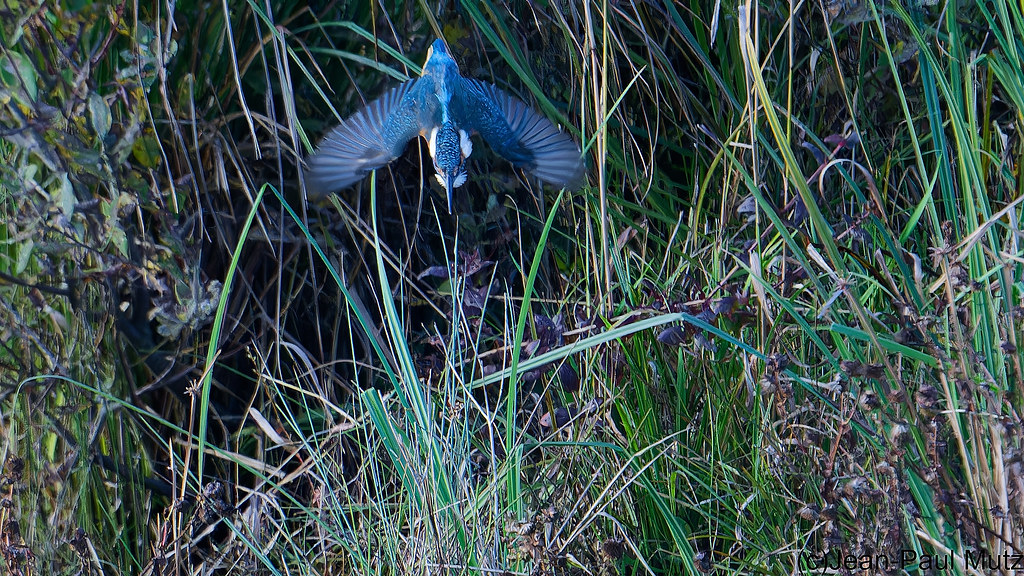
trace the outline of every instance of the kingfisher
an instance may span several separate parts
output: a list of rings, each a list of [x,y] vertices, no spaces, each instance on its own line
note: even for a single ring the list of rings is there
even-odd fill
[[[573,139],[536,110],[492,84],[463,76],[440,37],[430,47],[421,75],[392,88],[334,128],[321,142],[315,155],[308,161],[307,182],[313,192],[324,195],[339,191],[360,181],[373,170],[383,167],[400,156],[408,143],[417,136],[426,139],[438,182],[446,190],[449,213],[452,209],[453,191],[465,183],[467,178],[466,161],[473,151],[471,136],[477,133],[498,153],[515,165],[526,169],[543,181],[561,188],[578,189],[584,181],[584,167],[580,148]]]

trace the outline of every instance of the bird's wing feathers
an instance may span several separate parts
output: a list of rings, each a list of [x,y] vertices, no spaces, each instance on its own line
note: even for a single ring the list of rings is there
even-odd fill
[[[409,140],[422,133],[437,114],[438,106],[428,79],[416,78],[391,89],[382,96],[354,114],[331,131],[320,143],[316,154],[308,160],[307,187],[314,195],[324,195],[341,190],[363,179],[370,171],[384,166],[400,156]]]
[[[463,79],[462,89],[455,91],[452,98],[462,98],[460,105],[452,108],[461,111],[462,117],[456,120],[461,127],[478,132],[494,150],[513,163],[528,169],[542,180],[556,186],[575,189],[583,184],[584,170],[580,148],[569,135],[561,131],[547,118],[520,100],[491,84],[472,79]]]

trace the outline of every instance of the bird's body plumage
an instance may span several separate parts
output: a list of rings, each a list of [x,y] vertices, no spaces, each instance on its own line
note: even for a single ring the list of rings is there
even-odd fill
[[[439,181],[447,190],[450,210],[452,190],[466,181],[465,159],[473,152],[469,135],[477,133],[498,153],[516,165],[528,169],[542,180],[556,186],[574,188],[582,184],[584,172],[580,149],[572,139],[534,109],[493,85],[461,76],[455,62],[448,53],[442,40],[437,39],[432,46],[420,77],[402,83],[351,116],[327,135],[309,162],[308,185],[315,193],[328,194],[355,184],[375,169],[382,167],[399,157],[410,140],[418,136],[427,139]]]

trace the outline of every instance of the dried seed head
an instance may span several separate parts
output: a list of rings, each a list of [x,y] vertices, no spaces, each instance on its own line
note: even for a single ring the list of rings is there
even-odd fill
[[[821,519],[830,521],[835,520],[838,514],[838,508],[834,504],[830,504],[820,511],[820,517]]]
[[[603,541],[601,547],[602,552],[609,560],[617,560],[624,555],[625,551],[624,541],[619,538],[608,538]]]
[[[796,511],[796,515],[805,520],[812,521],[817,520],[820,515],[820,510],[818,506],[811,504],[807,504]]]
[[[843,493],[848,498],[856,498],[868,488],[866,480],[862,477],[857,477],[852,479],[843,486]]]
[[[923,384],[915,394],[915,400],[919,406],[933,411],[937,405],[939,394],[936,388],[928,384]]]
[[[876,409],[881,405],[877,394],[872,390],[866,390],[861,395],[859,399],[859,404],[862,410],[870,411]]]
[[[904,423],[895,423],[890,430],[888,436],[890,443],[897,446],[902,446],[909,432],[909,427]]]

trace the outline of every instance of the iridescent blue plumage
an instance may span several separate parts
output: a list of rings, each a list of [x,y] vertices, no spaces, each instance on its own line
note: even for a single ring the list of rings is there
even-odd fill
[[[580,149],[573,140],[543,116],[521,101],[490,84],[462,77],[442,40],[438,39],[432,45],[421,76],[393,88],[332,130],[321,143],[315,156],[309,160],[308,185],[313,193],[328,194],[349,186],[400,156],[409,140],[418,136],[426,138],[439,182],[445,187],[450,211],[453,189],[462,185],[467,177],[465,159],[473,152],[469,134],[479,133],[494,150],[513,163],[529,170],[542,180],[559,187],[576,188],[583,184],[584,170]]]

